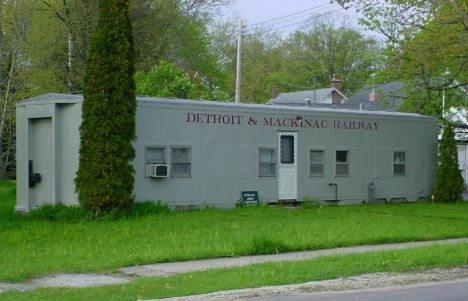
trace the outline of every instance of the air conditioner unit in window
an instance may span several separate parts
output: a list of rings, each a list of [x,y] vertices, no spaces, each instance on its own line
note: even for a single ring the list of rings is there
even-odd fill
[[[147,164],[146,167],[146,174],[148,177],[155,178],[159,178],[168,177],[168,168],[167,164]]]

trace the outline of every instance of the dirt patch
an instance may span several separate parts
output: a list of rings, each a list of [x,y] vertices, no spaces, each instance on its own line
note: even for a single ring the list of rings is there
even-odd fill
[[[130,281],[133,279],[127,276],[115,275],[93,274],[61,274],[42,278],[34,279],[30,281],[21,283],[0,283],[0,293],[1,293],[7,290],[15,290],[24,291],[31,290],[42,287],[86,287],[107,285],[124,283]]]

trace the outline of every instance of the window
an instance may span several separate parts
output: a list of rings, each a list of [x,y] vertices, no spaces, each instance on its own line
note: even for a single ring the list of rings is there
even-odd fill
[[[276,174],[276,161],[275,150],[273,149],[263,148],[259,148],[259,177],[274,177]]]
[[[400,151],[396,151],[394,152],[393,153],[393,174],[396,175],[405,175],[405,152]]]
[[[162,164],[166,163],[165,147],[147,147],[146,149],[145,156],[145,160],[147,164]]]
[[[347,151],[336,151],[336,176],[349,176],[349,152]]]
[[[310,153],[310,162],[309,175],[312,176],[323,176],[324,174],[324,152],[321,150],[311,150]]]
[[[280,160],[282,164],[294,164],[295,160],[294,155],[294,136],[290,135],[281,135],[280,140]]]
[[[172,147],[172,157],[171,172],[171,176],[175,178],[186,178],[191,177],[191,149],[187,147]]]

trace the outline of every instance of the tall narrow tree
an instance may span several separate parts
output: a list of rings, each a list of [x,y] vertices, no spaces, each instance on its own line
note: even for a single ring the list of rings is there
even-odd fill
[[[459,169],[458,162],[457,149],[453,129],[451,124],[447,122],[448,123],[444,126],[444,130],[439,147],[439,167],[437,171],[437,176],[433,194],[436,201],[441,202],[454,202],[462,200],[461,195],[463,188],[463,179]]]
[[[130,162],[136,155],[132,143],[135,138],[135,123],[136,105],[135,86],[133,78],[134,68],[134,55],[132,33],[128,0],[101,0],[99,8],[99,18],[97,27],[93,37],[86,68],[84,87],[84,98],[80,134],[79,167],[75,181],[79,200],[84,209],[100,214],[113,210],[121,211],[130,208],[133,204],[134,170]]]

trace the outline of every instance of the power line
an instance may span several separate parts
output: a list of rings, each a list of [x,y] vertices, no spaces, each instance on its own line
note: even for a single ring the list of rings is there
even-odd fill
[[[269,28],[258,32],[243,34],[244,37],[248,37],[253,36],[257,34],[263,34],[271,32],[276,32],[289,27],[296,26],[311,20],[317,19],[324,16],[335,13],[339,11],[343,10],[343,8],[338,8],[338,9],[326,12],[322,14],[311,17],[309,17],[303,20],[290,24],[274,28]]]
[[[306,13],[310,14],[307,12],[318,9],[325,6],[329,6],[330,5],[329,3],[325,3],[325,4],[318,5],[318,6],[307,9],[294,13],[280,17],[272,19],[270,19],[256,23],[244,26],[247,27],[252,27],[265,24],[284,19]],[[282,21],[285,22],[287,21]]]
[[[322,10],[326,7],[330,7],[330,4],[323,4],[318,6],[295,13],[261,22],[243,26],[240,27],[240,32],[239,36],[248,37],[252,36],[255,34],[263,34],[283,29],[301,24],[311,20],[317,19],[324,16],[343,10],[344,8],[341,7],[337,9],[328,11],[322,14],[314,16],[310,16],[310,12],[308,16],[300,21],[289,24],[275,28],[274,26],[280,24],[304,18],[304,16],[298,17],[297,16],[313,10],[317,11]],[[247,55],[259,64],[261,68],[265,71],[267,75],[273,78],[283,85],[289,86],[294,88],[303,89],[310,89],[313,87],[308,87],[302,86],[288,82],[278,77],[275,73],[271,71],[251,52],[247,52]],[[243,34],[242,31],[243,28],[252,28],[252,27],[277,21],[282,20],[284,21],[277,22],[270,25],[274,27],[255,33],[247,34]],[[288,17],[291,20],[287,20]],[[239,44],[238,47],[242,47]]]
[[[274,26],[288,22],[289,22],[300,19],[303,20],[307,20],[312,14],[310,13],[308,14],[303,16],[299,18],[289,19],[288,19],[281,21],[273,23],[269,26],[275,27]],[[321,8],[323,9],[319,9],[315,11],[314,10],[314,14],[316,14],[320,11],[325,9],[327,8]]]

